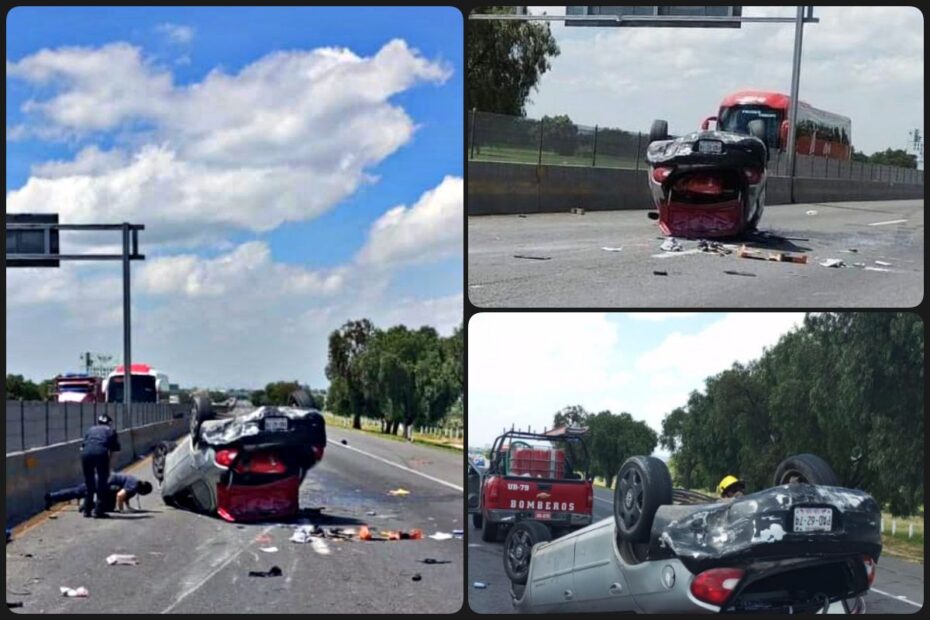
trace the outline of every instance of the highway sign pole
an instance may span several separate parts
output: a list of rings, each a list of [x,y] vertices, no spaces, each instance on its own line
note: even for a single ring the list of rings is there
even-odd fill
[[[122,256],[123,278],[123,319],[124,353],[124,420],[128,418],[131,426],[131,331],[130,276],[130,225],[124,221],[122,229],[123,252]]]
[[[791,86],[789,117],[789,127],[787,148],[788,152],[788,172],[790,187],[790,200],[794,202],[794,187],[796,156],[797,116],[799,92],[799,86],[804,18],[804,7],[798,5],[795,21],[795,32],[794,51]]]

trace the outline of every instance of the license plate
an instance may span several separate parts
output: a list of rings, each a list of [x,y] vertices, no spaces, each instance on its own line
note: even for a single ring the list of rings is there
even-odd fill
[[[534,517],[535,520],[552,520],[552,512],[535,512]]]
[[[718,141],[712,141],[702,140],[698,142],[698,152],[708,154],[718,154],[722,153],[722,148],[723,144]]]
[[[828,532],[832,530],[832,509],[828,508],[795,508],[794,513],[794,532],[814,532],[823,531]]]
[[[273,432],[288,431],[288,419],[285,417],[269,417],[265,419],[265,423],[264,427],[266,431]]]

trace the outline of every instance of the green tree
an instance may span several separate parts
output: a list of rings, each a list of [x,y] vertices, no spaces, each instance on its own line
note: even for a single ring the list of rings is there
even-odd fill
[[[608,487],[612,487],[614,478],[623,462],[632,455],[651,455],[655,449],[658,442],[658,435],[645,422],[634,420],[630,414],[625,412],[616,415],[607,410],[587,418],[589,433],[588,443],[592,460],[593,472],[603,478]]]
[[[583,427],[587,425],[587,421],[591,414],[583,407],[579,405],[573,405],[564,407],[553,415],[553,428],[557,428],[569,426]]]
[[[530,92],[536,88],[541,75],[550,69],[550,58],[557,56],[560,51],[548,25],[524,21],[472,20],[467,23],[465,59],[465,76],[467,108],[516,116],[525,116],[525,108]],[[513,13],[513,7],[497,7],[480,7],[476,13]]]
[[[551,116],[542,117],[543,129],[543,149],[553,151],[560,155],[567,156],[574,155],[578,147],[578,127],[573,123],[568,115]]]
[[[327,402],[328,408],[336,415],[353,416],[353,428],[361,429],[361,416],[374,413],[370,399],[365,398],[360,375],[361,369],[358,360],[362,356],[375,332],[373,324],[367,319],[346,322],[342,327],[331,333],[328,345],[328,362],[325,373],[330,382],[330,397]]]
[[[869,158],[870,163],[915,169],[917,166],[917,159],[916,155],[907,153],[904,149],[894,149],[888,148],[884,151],[880,151],[872,154]]]
[[[6,398],[9,400],[19,400],[32,401],[45,400],[39,389],[39,386],[32,381],[25,378],[21,375],[6,374]]]

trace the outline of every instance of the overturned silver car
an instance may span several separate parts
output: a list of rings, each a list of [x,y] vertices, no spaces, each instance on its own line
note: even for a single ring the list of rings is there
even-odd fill
[[[614,502],[614,516],[553,541],[533,521],[516,525],[508,537],[532,540],[532,545],[521,549],[506,543],[505,567],[511,578],[513,605],[521,612],[751,613],[864,613],[863,595],[874,580],[876,563],[882,550],[879,505],[866,492],[840,487],[830,467],[813,454],[792,456],[778,467],[774,487],[726,502],[688,491],[673,490],[666,464],[652,457],[632,457],[620,468]]]
[[[299,488],[307,472],[323,458],[326,441],[325,423],[322,414],[312,407],[312,401],[305,391],[297,390],[291,397],[291,406],[283,407],[267,406],[255,407],[232,400],[224,403],[211,403],[206,396],[195,396],[191,419],[191,433],[177,444],[163,442],[156,447],[152,463],[155,478],[159,481],[163,499],[168,505],[216,515],[227,521],[251,521],[272,518],[280,519],[294,516],[299,511]]]

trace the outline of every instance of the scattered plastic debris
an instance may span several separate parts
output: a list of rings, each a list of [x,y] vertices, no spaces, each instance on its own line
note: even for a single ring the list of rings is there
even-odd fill
[[[298,527],[289,539],[290,541],[301,544],[309,542],[311,538],[325,535],[324,534],[323,529],[316,525],[303,525]]]
[[[669,237],[660,245],[660,249],[667,252],[676,251],[682,251],[683,247],[678,241],[675,237]]]
[[[279,548],[273,546],[271,547],[262,547],[261,546],[260,551],[267,553],[274,553],[278,552]]]
[[[586,211],[582,208],[571,208],[570,212],[573,214],[580,215],[584,215]]]
[[[724,270],[723,274],[724,273],[728,275],[733,275],[751,277],[756,277],[756,274],[748,272],[737,271],[733,270]]]
[[[89,592],[86,588],[82,586],[75,589],[65,586],[61,586],[60,589],[61,594],[68,597],[79,597],[83,598],[89,596]]]
[[[849,248],[844,252],[851,253],[858,253],[858,249],[856,248]]]
[[[476,589],[485,589],[489,586],[488,585],[487,583],[477,581],[473,583],[473,587]]]
[[[806,210],[806,215],[810,216],[814,216],[818,214],[818,211],[816,210],[808,210],[807,212]]]
[[[652,275],[663,276],[668,276],[668,272],[663,270],[654,270]]]
[[[342,445],[347,445],[348,443],[346,439],[342,439],[341,442]]]
[[[360,540],[375,540],[374,536],[371,531],[367,526],[361,526],[359,529],[358,536]]]
[[[406,496],[410,494],[410,491],[407,490],[402,488],[398,488],[390,491],[388,491],[388,494],[392,496]]]
[[[321,538],[315,537],[310,540],[312,550],[321,555],[328,555],[332,552],[326,542]]]
[[[875,260],[874,262],[876,265],[885,266],[892,266],[892,264],[888,262],[879,260]]]
[[[367,514],[365,515],[370,516],[374,516],[377,514],[376,511],[369,511],[365,513]]]
[[[138,565],[138,561],[135,555],[127,554],[112,554],[106,558],[107,565]]]
[[[253,577],[275,577],[283,575],[283,571],[277,566],[272,566],[272,568],[267,571],[249,571],[248,576]]]
[[[731,249],[726,247],[723,243],[704,239],[698,241],[697,248],[706,253],[714,253],[723,256],[728,255],[733,252]]]
[[[266,534],[262,534],[257,536],[253,541],[257,543],[266,545],[272,542],[271,537]]]
[[[423,579],[422,578],[421,574],[417,573],[412,576],[412,581],[420,581]]]
[[[423,538],[423,532],[418,529],[412,529],[408,531],[388,531],[384,533],[387,540],[418,540]]]
[[[437,532],[428,536],[430,538],[436,540],[449,540],[455,538],[452,534],[444,532]]]
[[[845,262],[840,259],[830,258],[818,263],[822,266],[830,268],[842,268],[847,266]]]
[[[451,564],[452,562],[448,560],[439,560],[432,558],[426,558],[418,562],[429,565],[446,564]]]
[[[524,255],[516,254],[512,256],[519,259],[538,260],[551,260],[551,257],[544,256],[540,256]]]
[[[737,254],[740,258],[744,258],[780,262],[788,262],[802,264],[807,264],[807,255],[784,252],[772,252],[764,253],[758,249],[749,248],[745,245],[741,245]]]
[[[614,247],[604,246],[600,248],[604,251],[611,252],[618,252],[622,251],[622,247]]]
[[[456,538],[463,538],[464,536],[464,530],[460,529],[455,529],[452,531],[452,535]]]

